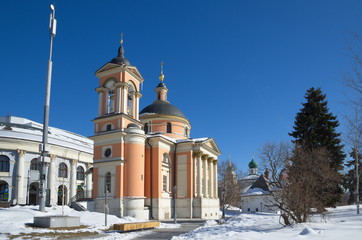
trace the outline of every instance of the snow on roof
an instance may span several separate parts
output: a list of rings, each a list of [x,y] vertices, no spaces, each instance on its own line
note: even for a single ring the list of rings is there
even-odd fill
[[[264,195],[269,194],[269,191],[266,191],[260,188],[249,188],[246,192],[242,194],[243,196],[248,195]]]
[[[32,141],[41,142],[42,138],[43,124],[24,118],[12,116],[8,116],[4,117],[0,117],[0,137],[22,139]],[[93,154],[93,140],[88,138],[68,131],[53,127],[48,128],[49,136],[49,144],[52,144],[66,147],[83,151],[88,153]]]
[[[183,139],[174,139],[163,134],[159,132],[153,132],[155,133],[151,133],[147,134],[148,139],[149,138],[156,137],[161,137],[174,143],[192,142],[203,142],[209,139],[210,138],[204,137],[206,138],[199,138],[191,139],[193,138]]]

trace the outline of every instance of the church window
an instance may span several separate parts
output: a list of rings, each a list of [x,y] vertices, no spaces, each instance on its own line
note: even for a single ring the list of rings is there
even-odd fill
[[[163,175],[163,191],[166,192],[167,192],[167,176]]]
[[[106,129],[106,131],[111,131],[112,129],[112,125],[111,124],[107,124]]]
[[[149,130],[148,128],[148,124],[147,122],[144,126],[144,132],[147,134]]]
[[[77,180],[84,180],[85,178],[84,172],[84,168],[80,166],[78,167],[77,168],[77,177],[76,175]]]
[[[114,93],[115,87],[115,82],[114,80],[110,80],[105,84],[105,88],[107,89],[107,114],[109,114],[115,112],[115,91]]]
[[[130,80],[128,83],[129,86],[128,89],[127,107],[127,112],[129,115],[133,115],[134,103],[135,86],[134,85]]]
[[[112,153],[112,150],[109,148],[107,148],[104,153],[105,158],[106,157],[110,157]]]
[[[186,137],[190,136],[189,135],[189,131],[188,127],[185,127],[184,132]]]
[[[167,133],[171,133],[172,131],[172,126],[170,122],[167,122]]]
[[[111,191],[111,174],[109,171],[107,174],[106,172],[105,181],[105,192],[106,190],[109,194]]]
[[[10,170],[10,159],[6,156],[4,155],[0,155],[0,172],[9,172]]]
[[[67,166],[65,163],[60,163],[59,166],[58,173],[58,177],[67,178],[67,169],[68,171]]]
[[[112,90],[108,91],[107,110],[108,108],[107,113],[111,113],[114,112],[114,92],[115,91]]]
[[[37,158],[35,158],[31,160],[30,166],[30,170],[36,170],[40,171],[41,167],[41,162],[39,162]]]

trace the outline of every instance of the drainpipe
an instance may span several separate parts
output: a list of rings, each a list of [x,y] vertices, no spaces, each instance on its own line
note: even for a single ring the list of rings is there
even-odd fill
[[[147,141],[146,141],[150,148],[150,218],[153,219],[154,219],[153,214],[153,206],[152,189],[153,182],[152,177],[152,159],[153,153],[151,143],[150,145],[149,140],[151,139],[147,138]]]

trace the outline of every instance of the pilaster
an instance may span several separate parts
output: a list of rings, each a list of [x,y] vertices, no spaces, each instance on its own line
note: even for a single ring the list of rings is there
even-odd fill
[[[77,163],[78,161],[74,159],[72,160],[71,161],[71,168],[70,175],[71,173],[70,180],[70,199],[72,199],[76,194],[77,183],[76,179]]]
[[[208,167],[208,163],[207,158],[208,160],[208,155],[204,155],[202,156],[203,166],[203,191],[204,197],[208,197]]]
[[[48,188],[50,191],[50,205],[56,205],[57,203],[57,189],[55,185],[55,178],[56,174],[55,161],[57,157],[57,156],[52,154],[48,157],[50,157],[50,161],[48,171]]]
[[[17,153],[18,153],[17,168],[17,181],[16,194],[17,204],[26,204],[26,200],[24,196],[25,189],[24,188],[24,183],[25,177],[24,168],[25,162],[24,164],[24,159],[26,152],[25,150],[19,150],[18,148]]]

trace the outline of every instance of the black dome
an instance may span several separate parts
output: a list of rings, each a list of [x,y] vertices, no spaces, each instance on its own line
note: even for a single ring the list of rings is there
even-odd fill
[[[160,87],[166,88],[166,85],[162,82],[160,82],[157,86],[157,88]]]
[[[124,50],[122,46],[120,46],[118,50],[118,56],[112,59],[110,62],[111,63],[122,65],[126,65],[129,66],[131,65],[129,61],[124,57]]]
[[[161,114],[177,116],[186,119],[185,115],[175,106],[165,101],[155,101],[150,105],[144,108],[140,113],[140,115],[143,114]]]

